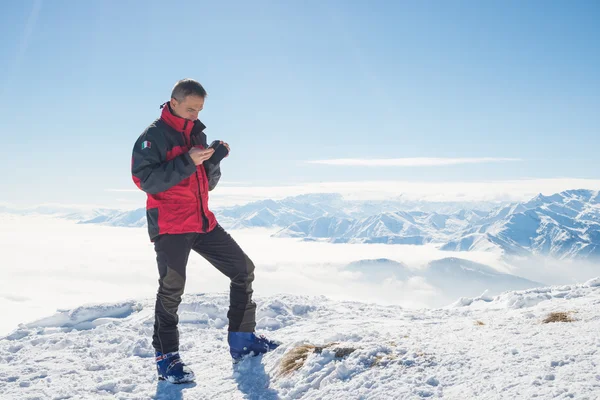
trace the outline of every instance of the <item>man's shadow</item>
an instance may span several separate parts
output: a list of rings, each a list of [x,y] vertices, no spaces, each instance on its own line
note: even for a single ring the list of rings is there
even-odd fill
[[[277,391],[269,387],[270,383],[270,377],[266,372],[262,363],[262,355],[256,357],[248,358],[233,366],[233,376],[238,386],[239,391],[244,394],[244,398],[250,400],[279,400],[280,398]],[[172,384],[165,381],[159,381],[157,384],[156,393],[152,400],[184,400],[183,391],[195,387],[197,383],[179,384]]]
[[[196,383],[174,384],[164,381],[158,381],[155,396],[151,399],[158,400],[183,400],[183,392],[184,390],[192,388],[196,386]]]
[[[238,364],[234,364],[233,369],[233,377],[236,381],[240,392],[244,394],[244,399],[255,400],[276,400],[280,399],[278,392],[270,387],[270,377],[265,371],[262,361],[262,356],[258,356],[245,359]]]

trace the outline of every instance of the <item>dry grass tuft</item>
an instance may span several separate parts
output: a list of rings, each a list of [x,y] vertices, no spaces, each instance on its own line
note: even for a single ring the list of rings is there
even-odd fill
[[[291,373],[301,368],[306,360],[308,356],[311,352],[314,352],[315,346],[307,344],[308,345],[304,345],[298,346],[290,350],[282,359],[280,365],[280,372],[283,376]]]
[[[551,312],[543,321],[543,323],[560,322],[572,322],[576,320],[571,317],[569,312]]]
[[[356,350],[355,348],[343,347],[335,348],[334,346],[338,343],[331,343],[321,346],[317,346],[309,344],[300,345],[288,351],[282,359],[280,365],[280,375],[286,375],[301,368],[310,354],[313,353],[320,354],[324,349],[332,347],[336,358],[339,359],[344,358]]]

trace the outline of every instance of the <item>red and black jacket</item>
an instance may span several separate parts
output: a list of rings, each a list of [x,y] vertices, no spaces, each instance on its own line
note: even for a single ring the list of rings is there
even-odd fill
[[[134,145],[132,159],[132,177],[135,184],[148,195],[146,208],[148,229],[151,241],[161,234],[175,234],[195,232],[205,233],[214,229],[217,224],[216,218],[208,206],[208,192],[214,188],[221,176],[220,166],[206,161],[196,167],[188,152],[192,147],[208,148],[206,136],[203,132],[205,126],[200,120],[192,121],[176,116],[171,112],[169,102],[162,109],[162,116],[152,123],[140,136]]]

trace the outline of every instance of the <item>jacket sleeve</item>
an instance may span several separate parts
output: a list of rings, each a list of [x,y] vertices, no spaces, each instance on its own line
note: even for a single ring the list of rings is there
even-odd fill
[[[135,184],[143,191],[150,194],[154,194],[162,192],[176,185],[186,178],[192,175],[196,170],[196,166],[188,153],[182,154],[166,162],[167,149],[164,140],[154,130],[150,129],[139,137],[134,146],[132,157],[132,177]]]
[[[221,176],[220,163],[214,164],[208,161],[204,161],[203,165],[204,165],[208,179],[209,191],[212,191],[216,186],[219,181]]]

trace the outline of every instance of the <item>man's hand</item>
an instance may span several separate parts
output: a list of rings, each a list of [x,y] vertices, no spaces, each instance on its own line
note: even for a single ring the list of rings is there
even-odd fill
[[[210,148],[206,149],[202,149],[195,147],[188,152],[193,161],[194,161],[195,165],[199,165],[210,158],[214,152],[214,149]]]

